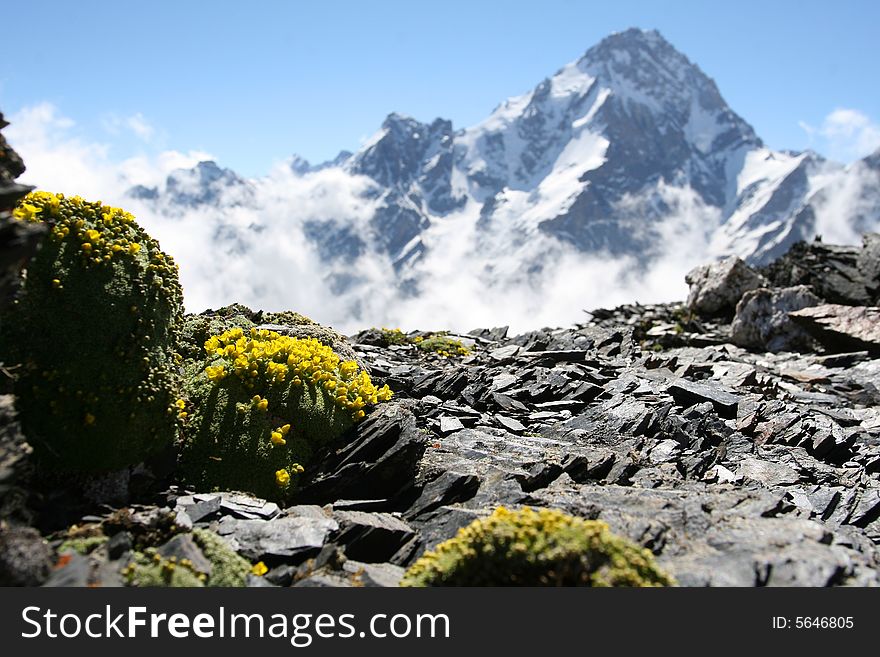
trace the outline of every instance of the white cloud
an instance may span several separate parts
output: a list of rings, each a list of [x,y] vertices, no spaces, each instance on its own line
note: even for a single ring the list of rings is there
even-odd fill
[[[106,132],[113,136],[118,136],[125,132],[129,132],[142,142],[149,143],[155,134],[155,130],[151,123],[146,119],[142,113],[138,112],[125,118],[113,113],[106,114],[102,119],[101,123]]]
[[[235,302],[266,310],[295,310],[350,333],[367,326],[399,326],[406,329],[447,329],[466,331],[479,326],[510,325],[513,331],[567,325],[586,319],[583,310],[638,301],[645,303],[683,299],[687,292],[683,278],[688,269],[708,258],[706,236],[718,222],[717,211],[702,205],[695,193],[664,184],[648,197],[626,200],[635,232],[645,212],[658,203],[677,209],[672,218],[659,226],[655,260],[649,265],[632,259],[580,253],[539,231],[534,224],[500,220],[492,231],[477,231],[479,205],[467,206],[460,214],[435,219],[423,238],[430,249],[413,273],[422,276],[421,292],[416,297],[399,292],[388,258],[369,252],[355,261],[321,258],[304,234],[304,222],[343,218],[355,232],[366,233],[378,200],[363,199],[371,181],[335,168],[299,176],[281,162],[264,178],[252,181],[255,199],[237,204],[172,211],[124,197],[131,184],[162,185],[169,172],[211,158],[208,153],[168,151],[114,162],[106,145],[86,142],[75,136],[73,123],[50,105],[40,105],[13,116],[7,136],[29,166],[25,180],[42,188],[72,193],[125,206],[180,264],[187,309],[194,312]],[[341,274],[352,277],[355,286],[342,297],[331,293],[330,276]],[[527,270],[528,263],[541,263],[541,273]],[[511,202],[511,220],[518,214]]]
[[[144,117],[141,113],[136,113],[125,120],[126,126],[137,136],[144,141],[150,141],[154,133],[154,128]]]
[[[8,118],[10,125],[4,132],[9,142],[23,156],[27,169],[20,182],[34,185],[42,189],[121,203],[125,192],[132,184],[157,185],[174,169],[191,167],[201,160],[212,159],[210,154],[198,151],[184,153],[176,151],[162,151],[151,156],[141,155],[117,161],[112,158],[110,144],[84,140],[75,133],[75,121],[62,115],[57,107],[49,103],[42,103],[22,109]]]
[[[837,108],[827,115],[820,126],[816,127],[802,121],[798,124],[807,134],[811,142],[817,142],[824,152],[832,159],[848,163],[866,156],[880,148],[880,124],[875,123],[864,113],[855,109]]]

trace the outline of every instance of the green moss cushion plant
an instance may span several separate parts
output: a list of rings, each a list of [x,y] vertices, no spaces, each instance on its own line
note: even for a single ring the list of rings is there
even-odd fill
[[[500,506],[491,516],[474,522],[460,530],[457,535],[424,555],[409,568],[400,585],[411,587],[436,586],[560,586],[645,587],[674,585],[673,579],[658,568],[650,552],[611,532],[605,523],[571,516],[557,510],[524,508],[515,512]]]
[[[299,476],[308,464],[316,449],[333,442],[365,415],[365,408],[390,399],[392,394],[388,387],[377,388],[354,361],[342,361],[334,351],[314,338],[294,338],[263,329],[243,330],[237,327],[205,340],[205,360],[188,365],[186,389],[188,400],[185,438],[181,447],[181,463],[188,482],[202,489],[242,490],[270,499],[287,499],[295,492]]]
[[[24,198],[13,215],[22,221],[45,222],[50,228],[37,253],[29,263],[21,291],[2,327],[0,349],[7,363],[20,363],[16,389],[22,425],[39,461],[44,467],[63,472],[105,472],[138,463],[166,446],[176,436],[180,382],[175,345],[182,317],[182,296],[176,264],[127,212],[80,198],[37,191]]]
[[[128,565],[123,569],[122,574],[127,585],[142,587],[245,587],[248,573],[252,572],[252,565],[230,548],[224,539],[209,530],[199,528],[192,531],[192,535],[195,542],[211,565],[210,574],[199,573],[190,561],[161,557],[155,549],[149,548],[142,552],[134,552]]]

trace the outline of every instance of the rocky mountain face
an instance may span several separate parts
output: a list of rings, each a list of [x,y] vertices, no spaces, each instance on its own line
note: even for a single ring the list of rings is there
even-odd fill
[[[552,507],[581,517],[605,520],[612,529],[654,552],[660,565],[685,586],[863,586],[880,584],[880,273],[877,269],[880,235],[872,234],[857,248],[803,243],[760,271],[733,257],[692,271],[689,302],[593,310],[588,321],[573,326],[509,335],[507,327],[479,329],[452,337],[468,350],[425,350],[419,331],[405,337],[370,328],[337,345],[369,369],[374,382],[391,385],[396,395],[316,459],[294,504],[285,508],[243,493],[190,490],[170,477],[143,488],[144,468],[135,469],[142,484],[91,484],[92,503],[63,490],[40,487],[18,496],[33,507],[30,518],[62,558],[52,571],[21,557],[20,542],[0,542],[0,566],[7,563],[6,581],[42,581],[52,586],[119,584],[133,545],[153,541],[160,553],[199,562],[199,548],[188,538],[192,529],[214,530],[245,560],[267,564],[266,573],[248,576],[250,586],[395,586],[414,559],[498,505]],[[82,554],[60,546],[72,536],[92,538]],[[166,530],[173,519],[177,534],[169,539]],[[115,501],[103,506],[110,489]]]
[[[877,228],[880,215],[880,153],[844,168],[815,154],[770,151],[748,123],[726,104],[714,82],[656,32],[631,29],[607,38],[525,94],[507,99],[480,125],[457,130],[443,118],[428,123],[391,113],[377,133],[354,154],[343,152],[335,160],[314,166],[295,156],[289,166],[296,176],[306,177],[330,170],[367,184],[360,198],[371,214],[366,225],[339,211],[304,218],[291,206],[287,220],[302,226],[308,239],[325,260],[379,258],[390,265],[401,283],[415,293],[419,281],[432,274],[419,268],[429,251],[448,252],[457,241],[468,240],[465,257],[485,264],[487,286],[513,269],[539,272],[557,244],[569,245],[579,253],[618,257],[629,255],[644,266],[677,247],[676,235],[697,236],[708,256],[738,255],[753,264],[764,264],[785,253],[793,243],[824,233],[849,239]],[[236,203],[261,207],[261,192],[237,176],[213,163],[201,163],[192,171],[174,173],[162,188],[133,188],[131,195],[163,204],[167,208]],[[495,266],[509,260],[517,266]]]
[[[219,167],[214,161],[204,161],[199,163],[192,169],[180,169],[173,172],[166,178],[161,193],[162,200],[171,208],[183,209],[207,205],[236,204],[253,200],[253,194],[247,182],[232,171]],[[150,201],[160,200],[160,187],[149,187],[138,185],[130,189],[128,193],[131,198]]]

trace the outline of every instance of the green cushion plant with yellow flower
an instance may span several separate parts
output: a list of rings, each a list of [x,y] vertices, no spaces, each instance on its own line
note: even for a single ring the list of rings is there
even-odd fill
[[[36,191],[23,199],[13,214],[21,221],[45,223],[50,227],[38,251],[28,265],[20,292],[3,323],[0,348],[6,363],[18,363],[16,388],[18,408],[24,430],[41,466],[61,472],[103,472],[132,465],[161,450],[174,439],[178,426],[180,381],[174,351],[182,315],[182,296],[176,264],[126,211],[75,197]]]
[[[515,512],[499,506],[488,518],[477,520],[460,530],[456,536],[426,553],[409,568],[401,582],[406,587],[443,586],[563,586],[642,587],[669,586],[674,584],[673,579],[657,567],[651,552],[611,532],[604,522],[578,518],[553,509],[534,509],[525,507]]]
[[[295,493],[300,476],[318,449],[331,443],[364,417],[368,407],[389,400],[392,394],[388,387],[376,388],[368,374],[353,361],[344,361],[328,346],[313,338],[295,338],[264,329],[235,327],[208,338],[204,343],[205,359],[188,363],[186,388],[187,396],[185,435],[181,448],[181,462],[187,481],[200,488],[247,491],[268,499],[288,499]]]

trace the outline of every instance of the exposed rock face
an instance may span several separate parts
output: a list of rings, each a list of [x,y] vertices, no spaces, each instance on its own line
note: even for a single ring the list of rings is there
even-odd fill
[[[736,306],[736,313],[731,328],[731,338],[733,343],[743,347],[774,352],[808,350],[812,343],[810,335],[790,318],[788,313],[820,304],[821,300],[806,285],[786,288],[763,288],[747,292]]]
[[[830,303],[867,306],[880,304],[880,234],[873,233],[864,235],[862,247],[831,245],[818,241],[797,243],[783,256],[763,269],[762,273],[774,286],[783,287],[798,285],[809,285],[818,296]]]
[[[738,257],[731,256],[718,262],[697,267],[688,273],[685,279],[690,288],[687,306],[700,315],[732,315],[744,293],[766,285],[766,280]]]
[[[836,352],[865,350],[874,355],[880,355],[880,307],[856,307],[828,304],[809,308],[790,313],[790,317],[798,325],[803,327],[820,342],[828,351]]]

